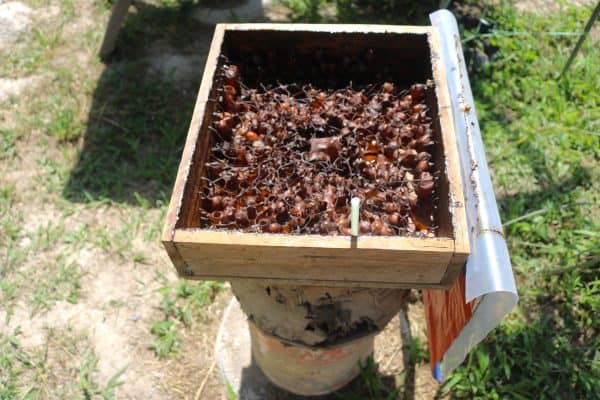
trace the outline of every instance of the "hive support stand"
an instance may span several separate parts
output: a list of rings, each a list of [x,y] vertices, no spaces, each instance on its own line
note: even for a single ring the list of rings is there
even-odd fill
[[[224,313],[219,329],[215,346],[215,360],[225,384],[228,399],[251,400],[268,400],[278,398],[276,393],[281,393],[281,389],[274,386],[262,372],[252,358],[251,341],[247,319],[236,298],[232,298]]]
[[[102,43],[99,52],[100,59],[106,59],[114,50],[120,28],[127,14],[129,7],[133,2],[133,0],[118,0],[113,6]]]

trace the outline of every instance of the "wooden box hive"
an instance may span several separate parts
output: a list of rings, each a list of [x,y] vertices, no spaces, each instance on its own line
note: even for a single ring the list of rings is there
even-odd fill
[[[230,280],[235,279],[256,279],[284,284],[362,287],[412,288],[427,287],[445,288],[451,285],[464,264],[469,252],[462,186],[449,96],[441,56],[441,48],[437,30],[432,27],[359,25],[250,24],[218,24],[215,31],[166,218],[162,240],[179,274],[190,279]],[[325,48],[332,52],[341,51],[359,54],[370,48],[389,55],[386,67],[394,73],[395,83],[408,84],[432,79],[435,84],[435,97],[429,100],[436,145],[433,160],[441,172],[438,182],[438,205],[436,218],[438,227],[437,238],[361,236],[356,239],[346,236],[267,234],[201,229],[199,216],[200,200],[199,190],[209,146],[212,115],[216,105],[213,85],[221,54],[228,54],[255,49],[263,50],[269,46],[283,46],[308,51]]]

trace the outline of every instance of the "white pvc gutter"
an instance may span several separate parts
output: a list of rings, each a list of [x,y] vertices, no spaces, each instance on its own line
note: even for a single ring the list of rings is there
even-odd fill
[[[476,300],[477,304],[471,319],[465,326],[443,357],[439,374],[436,378],[440,381],[462,363],[471,348],[481,341],[517,305],[518,297],[509,256],[502,230],[502,226],[488,168],[466,67],[456,20],[452,13],[446,10],[441,10],[430,14],[431,24],[439,30],[443,49],[443,63],[446,71],[453,112],[463,180],[471,253],[466,264],[466,301]]]

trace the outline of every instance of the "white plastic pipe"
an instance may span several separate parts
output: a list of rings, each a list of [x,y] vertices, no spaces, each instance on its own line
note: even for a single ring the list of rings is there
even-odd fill
[[[359,229],[360,204],[360,198],[356,197],[355,197],[351,199],[351,235],[356,237],[357,235],[358,237]]]

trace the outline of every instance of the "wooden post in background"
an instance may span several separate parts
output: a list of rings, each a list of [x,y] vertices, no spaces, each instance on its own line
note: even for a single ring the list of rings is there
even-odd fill
[[[127,14],[129,7],[134,0],[117,0],[112,9],[110,18],[108,22],[104,37],[99,52],[100,59],[106,59],[111,54],[114,49],[120,28]]]

